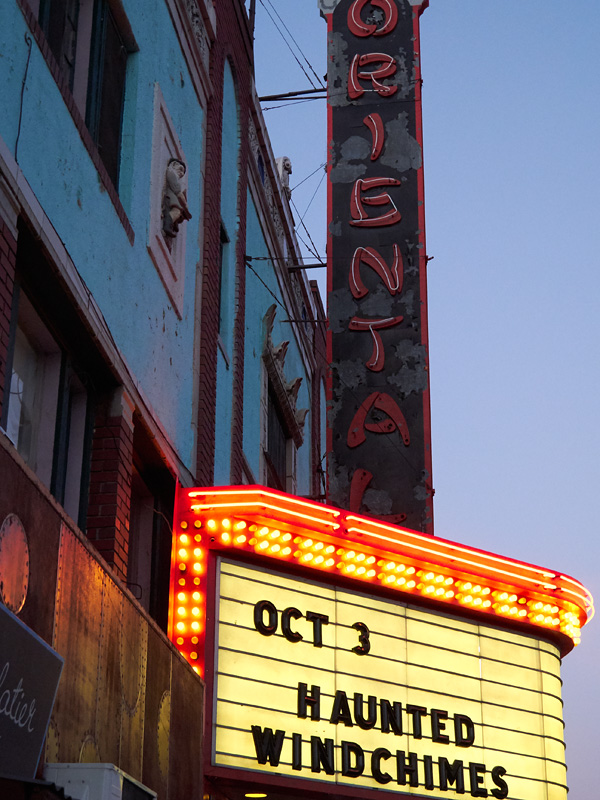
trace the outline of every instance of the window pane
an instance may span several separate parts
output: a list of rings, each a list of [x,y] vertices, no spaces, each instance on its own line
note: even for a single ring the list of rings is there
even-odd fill
[[[286,489],[286,467],[287,437],[279,415],[276,402],[271,392],[269,392],[268,421],[268,455],[270,463],[276,479],[274,488]]]
[[[91,48],[88,93],[87,124],[93,139],[96,143],[107,171],[115,186],[118,185],[122,114],[124,97],[127,51],[115,21],[105,0],[96,0]]]
[[[107,15],[104,48],[104,56],[98,141],[99,150],[107,170],[113,182],[117,187],[118,181],[122,115],[124,95],[127,52],[112,15],[109,11]]]

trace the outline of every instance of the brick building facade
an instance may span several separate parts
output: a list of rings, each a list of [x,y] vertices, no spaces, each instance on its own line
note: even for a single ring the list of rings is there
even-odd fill
[[[0,491],[0,600],[66,661],[37,774],[42,781],[45,763],[109,763],[168,800],[202,797],[201,758],[203,683],[166,638],[173,501],[176,486],[262,483],[313,498],[323,495],[322,391],[325,359],[323,308],[316,288],[297,267],[301,260],[289,203],[268,138],[253,83],[252,40],[247,10],[242,0],[94,0],[8,0],[0,9],[0,76],[4,86],[0,118],[0,436],[3,481]],[[14,535],[26,542],[27,558],[8,557]],[[10,778],[0,764],[0,784]]]

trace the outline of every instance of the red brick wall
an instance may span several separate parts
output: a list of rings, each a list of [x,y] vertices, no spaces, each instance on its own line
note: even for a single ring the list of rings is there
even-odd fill
[[[17,242],[4,220],[0,218],[0,418],[1,416],[5,387],[10,379],[6,374],[6,366],[8,354],[10,324],[15,271]]]
[[[133,426],[130,407],[127,402],[122,403],[121,413],[117,413],[123,396],[118,394],[97,411],[93,438],[87,525],[87,535],[90,540],[122,580],[127,581],[132,474],[133,466]]]
[[[242,437],[243,425],[243,375],[244,353],[245,297],[246,181],[248,153],[248,124],[252,71],[249,60],[250,42],[239,0],[221,0],[216,5],[218,39],[212,46],[210,78],[214,91],[209,101],[207,113],[206,168],[206,185],[204,219],[204,253],[200,331],[200,360],[197,471],[197,480],[200,485],[212,485],[214,477],[218,330],[219,322],[219,279],[221,170],[223,79],[225,60],[229,59],[233,71],[240,110],[241,141],[239,170],[238,203],[239,226],[236,259],[236,297],[234,343],[231,367],[233,371],[233,404],[231,458],[231,483],[241,483],[243,471]]]

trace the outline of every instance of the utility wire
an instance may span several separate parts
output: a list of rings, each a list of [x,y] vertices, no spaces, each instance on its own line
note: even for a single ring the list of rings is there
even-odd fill
[[[325,178],[325,173],[323,173],[322,177],[309,202],[302,217],[301,222],[302,223],[320,188]]]
[[[312,245],[312,247],[303,239],[298,230],[295,231],[297,236],[311,254],[318,260],[322,262],[321,257],[317,254],[316,246],[305,225],[301,223],[308,236],[309,239]]]
[[[325,96],[321,97],[315,97],[283,103],[279,105],[265,107],[261,110],[264,112],[271,110],[276,110],[282,108],[288,108],[292,106],[305,103],[310,102],[321,99],[326,99]]]
[[[251,270],[260,282],[273,298],[276,302],[286,313],[288,316],[289,311],[282,303],[254,268],[248,260],[245,261],[247,267]]]
[[[293,191],[304,183],[308,180],[327,165],[327,162],[323,162],[323,163],[301,181],[290,189]]]
[[[280,100],[282,104],[275,106],[263,107],[263,111],[273,110],[284,107],[289,107],[296,104],[329,98],[331,100],[337,97],[346,96],[346,90],[342,89],[337,91],[331,91],[326,95],[320,95],[315,93],[315,96],[302,98],[303,92],[294,92],[277,95],[265,96],[259,99],[260,102],[267,102],[273,100]],[[395,100],[395,104],[414,103],[415,97],[408,97]],[[376,93],[376,90],[365,88],[363,93],[367,94]],[[307,93],[312,93],[313,90],[307,90]],[[411,84],[416,85],[414,81]]]
[[[294,52],[288,41],[285,36],[282,32],[270,11],[266,6],[263,0],[259,0],[261,4],[272,21],[280,35],[281,35],[285,43],[289,50],[313,88],[318,88],[314,83],[312,79]]]
[[[265,0],[267,2],[282,24],[299,51],[307,65],[321,87],[325,88],[323,81],[316,73],[311,64],[303,52],[300,46],[270,0]],[[260,0],[261,3],[266,10],[263,0]]]

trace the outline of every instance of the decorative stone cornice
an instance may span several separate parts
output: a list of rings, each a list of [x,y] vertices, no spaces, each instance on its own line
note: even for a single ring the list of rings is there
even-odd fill
[[[263,319],[265,334],[263,353],[263,359],[271,386],[275,394],[288,436],[293,439],[296,447],[300,447],[304,439],[303,429],[308,409],[297,409],[297,400],[300,387],[303,380],[300,376],[287,381],[284,371],[285,359],[290,341],[283,341],[275,346],[272,340],[272,333],[276,310],[276,305],[272,304],[267,311]]]

